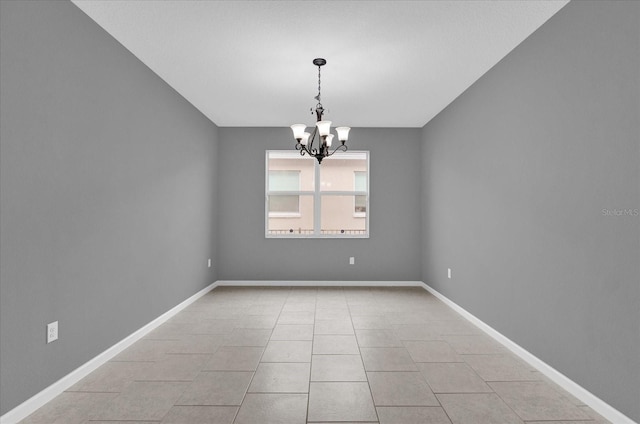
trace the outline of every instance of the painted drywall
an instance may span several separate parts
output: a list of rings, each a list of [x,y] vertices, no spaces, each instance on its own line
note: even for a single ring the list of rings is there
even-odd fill
[[[386,280],[420,280],[420,216],[421,212],[420,187],[420,129],[397,129],[355,128],[351,130],[349,145],[351,150],[370,150],[370,239],[265,239],[265,150],[293,150],[295,143],[289,128],[219,128],[218,182],[218,226],[219,230],[218,275],[221,280],[313,280],[317,281]],[[355,265],[349,265],[350,256],[355,257]]]
[[[0,415],[8,411],[217,279],[214,271],[207,268],[207,259],[216,257],[215,211],[217,127],[206,118],[69,1],[27,2],[1,1],[0,71],[1,101],[0,294]],[[45,344],[45,326],[51,321],[59,321],[59,340]]]
[[[571,2],[423,128],[423,281],[632,419],[640,422],[640,187],[640,62],[640,2]],[[447,268],[452,268],[452,279],[447,279]]]

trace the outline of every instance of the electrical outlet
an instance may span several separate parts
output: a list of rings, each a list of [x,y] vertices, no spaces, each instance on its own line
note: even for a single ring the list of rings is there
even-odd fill
[[[349,259],[349,263],[350,265],[354,265],[355,263],[355,257],[350,257]]]
[[[452,273],[451,268],[448,268],[448,279],[451,279],[452,277]]]
[[[212,261],[210,257],[208,260],[208,268],[211,268],[212,264]]]
[[[58,339],[58,321],[56,321],[49,324],[47,324],[47,344],[52,342]]]

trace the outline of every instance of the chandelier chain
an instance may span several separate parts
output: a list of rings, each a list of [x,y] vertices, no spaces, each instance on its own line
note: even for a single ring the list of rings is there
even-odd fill
[[[318,66],[318,97],[317,95],[318,104],[321,105],[321,66]]]

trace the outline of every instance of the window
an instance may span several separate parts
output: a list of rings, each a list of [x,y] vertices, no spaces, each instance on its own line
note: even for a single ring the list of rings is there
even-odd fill
[[[265,237],[315,237],[319,238],[340,237],[351,238],[368,237],[369,216],[368,212],[369,196],[368,172],[369,168],[369,153],[365,151],[340,153],[324,159],[320,166],[315,158],[301,155],[296,151],[266,151]]]

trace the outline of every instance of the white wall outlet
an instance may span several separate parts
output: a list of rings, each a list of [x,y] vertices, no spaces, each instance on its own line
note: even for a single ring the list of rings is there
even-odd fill
[[[58,339],[58,321],[57,321],[47,324],[47,344],[52,342]]]
[[[211,268],[212,264],[212,261],[210,257],[208,260],[208,268]]]
[[[448,268],[448,279],[450,279],[453,277],[451,276],[452,274],[451,268]]]
[[[350,265],[354,265],[355,263],[355,257],[350,257],[349,259],[349,263]]]

